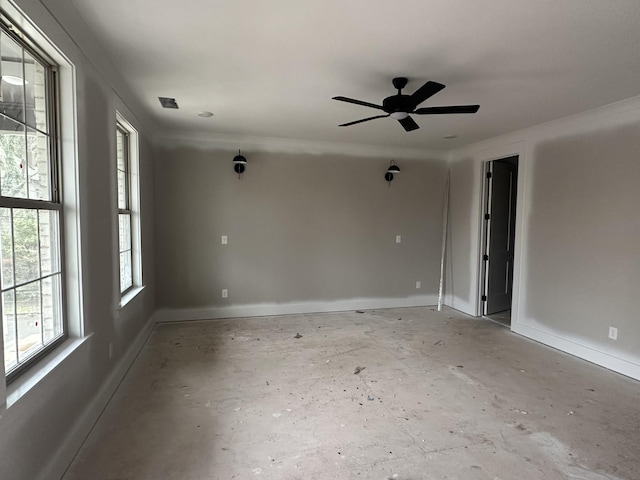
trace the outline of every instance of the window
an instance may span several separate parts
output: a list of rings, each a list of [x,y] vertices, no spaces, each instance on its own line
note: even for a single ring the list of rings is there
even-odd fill
[[[141,284],[141,271],[139,253],[139,238],[137,166],[137,134],[134,128],[118,113],[116,127],[116,150],[118,226],[119,264],[120,291],[121,297]]]
[[[122,295],[129,290],[133,285],[132,262],[132,216],[130,194],[130,176],[129,133],[118,123],[116,131],[117,147],[116,146],[117,158],[118,209],[119,239],[119,260],[120,282],[120,291]]]
[[[55,68],[26,36],[20,33],[3,16],[0,22],[0,256],[2,332],[5,374],[8,382],[66,337],[66,322],[63,313],[63,277],[61,253],[62,209],[59,191],[57,140],[55,119],[57,115]]]

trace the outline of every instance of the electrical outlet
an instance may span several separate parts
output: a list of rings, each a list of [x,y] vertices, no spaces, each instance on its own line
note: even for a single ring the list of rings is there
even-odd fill
[[[609,336],[608,334],[609,339],[616,340],[617,340],[618,333],[618,329],[615,327],[610,326],[609,329]]]
[[[222,235],[221,238],[221,244],[224,245],[228,244],[228,239],[227,235]]]
[[[113,344],[111,341],[108,346],[108,357],[110,360],[113,356]]]
[[[399,244],[400,244],[402,239],[401,240],[401,235],[396,235],[396,243]]]
[[[416,289],[421,289],[421,281],[416,281]]]
[[[222,298],[227,298],[228,296],[228,289],[222,289]]]

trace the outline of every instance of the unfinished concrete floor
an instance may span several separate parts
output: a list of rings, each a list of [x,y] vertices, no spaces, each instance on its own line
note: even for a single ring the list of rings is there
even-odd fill
[[[473,319],[450,310],[439,313],[427,307],[371,311],[206,321],[158,325],[65,476],[63,480],[346,479],[406,480],[429,479],[640,479],[640,383],[523,338],[490,321]]]

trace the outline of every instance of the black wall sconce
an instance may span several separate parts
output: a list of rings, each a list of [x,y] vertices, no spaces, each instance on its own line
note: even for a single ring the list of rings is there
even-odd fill
[[[238,154],[233,159],[234,167],[234,171],[238,174],[238,178],[241,178],[242,173],[245,171],[245,165],[247,164],[247,160],[241,153],[239,149]]]
[[[396,165],[394,160],[391,160],[390,164],[385,175],[385,180],[389,183],[389,187],[391,182],[394,178],[394,174],[396,174],[400,173],[400,168]]]

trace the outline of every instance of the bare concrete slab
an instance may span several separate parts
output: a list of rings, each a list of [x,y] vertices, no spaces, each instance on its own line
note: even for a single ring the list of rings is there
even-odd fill
[[[471,318],[454,311],[427,307],[370,311],[159,324],[69,469],[63,480],[254,479],[519,479],[640,479],[640,383],[518,336],[490,321]]]

